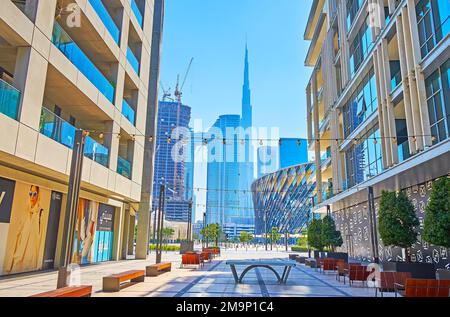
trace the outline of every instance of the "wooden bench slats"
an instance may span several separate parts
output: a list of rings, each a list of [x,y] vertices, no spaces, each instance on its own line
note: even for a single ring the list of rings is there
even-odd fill
[[[113,274],[112,275],[103,277],[103,291],[108,292],[116,292],[120,290],[120,284],[125,281],[138,282],[143,282],[145,279],[145,270],[131,270],[127,271],[121,273]]]
[[[157,276],[163,273],[172,271],[171,270],[172,264],[169,262],[165,262],[167,263],[161,263],[150,265],[146,267],[146,275],[149,276]]]
[[[92,291],[92,286],[90,285],[82,285],[80,286],[71,286],[58,289],[46,292],[33,295],[30,297],[87,297],[91,295]]]

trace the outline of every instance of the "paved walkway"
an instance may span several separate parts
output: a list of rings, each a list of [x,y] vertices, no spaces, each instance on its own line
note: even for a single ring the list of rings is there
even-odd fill
[[[337,282],[333,273],[321,274],[315,270],[303,265],[298,266],[292,270],[287,285],[279,285],[275,276],[271,271],[259,268],[251,271],[244,277],[244,284],[235,285],[230,269],[225,263],[227,259],[287,259],[288,255],[284,252],[270,251],[266,252],[260,251],[240,249],[223,251],[222,256],[206,264],[202,269],[186,268],[180,269],[180,255],[176,253],[163,253],[163,261],[172,261],[172,272],[155,277],[146,277],[145,282],[129,285],[117,293],[105,293],[101,291],[102,285],[102,277],[110,274],[133,269],[143,269],[149,263],[154,263],[154,254],[151,254],[148,260],[131,260],[94,265],[81,268],[81,284],[93,285],[93,297],[107,297],[111,296],[130,297],[250,297],[285,297],[304,296],[323,297],[374,296],[376,290],[356,284],[352,287]],[[0,297],[13,296],[28,296],[56,288],[57,272],[50,272],[0,279]],[[239,273],[243,268],[237,266]],[[385,296],[393,296],[393,294],[385,294]]]

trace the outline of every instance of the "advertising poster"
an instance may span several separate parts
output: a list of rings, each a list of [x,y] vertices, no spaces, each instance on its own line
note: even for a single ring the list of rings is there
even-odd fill
[[[115,208],[111,206],[103,204],[99,204],[98,223],[95,240],[96,242],[96,247],[94,257],[95,262],[99,262],[108,261],[112,259],[113,236]]]
[[[73,259],[74,263],[85,264],[108,261],[112,260],[112,255],[115,207],[84,199],[80,199],[78,210],[77,222],[75,235],[74,248],[74,255]]]
[[[3,263],[6,251],[7,236],[11,214],[14,194],[15,181],[3,178],[0,177],[0,275],[2,275],[3,269]]]
[[[42,269],[43,257],[49,212],[50,206],[51,194],[50,190],[31,184],[16,182],[6,245],[6,249],[4,257],[2,274],[7,274],[31,271]]]
[[[88,200],[84,199],[80,199],[78,207],[77,222],[75,231],[74,252],[73,261],[74,263],[85,264],[93,262],[93,254],[92,249],[94,242],[97,223],[98,213],[98,203]]]
[[[51,192],[51,198],[46,238],[45,243],[44,255],[43,264],[43,269],[50,269],[54,268],[56,249],[61,210],[63,194],[56,192]]]

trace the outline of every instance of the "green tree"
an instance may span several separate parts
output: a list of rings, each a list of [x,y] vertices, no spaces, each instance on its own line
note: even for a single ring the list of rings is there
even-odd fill
[[[166,227],[162,229],[162,235],[163,243],[166,244],[168,243],[168,239],[173,236],[173,235],[175,232],[174,228]]]
[[[219,224],[215,223],[214,224],[210,224],[208,225],[204,228],[200,232],[203,237],[207,239],[207,241],[211,240],[215,242],[215,246],[217,247],[219,243],[219,239],[221,235],[222,230]]]
[[[404,192],[397,194],[394,192],[382,191],[379,210],[379,231],[381,239],[385,246],[397,246],[406,249],[406,260],[409,261],[409,247],[417,241],[417,227],[420,225],[413,205]]]
[[[310,223],[307,229],[307,237],[308,245],[313,248],[319,251],[323,251],[324,245],[322,239],[322,220],[320,219],[313,219]]]
[[[425,209],[425,213],[423,237],[428,243],[443,247],[450,248],[450,179],[447,177],[443,177],[433,183],[432,191],[430,197],[430,199]]]
[[[246,245],[246,250],[248,247],[248,243],[254,239],[252,238],[254,238],[252,234],[245,231],[241,231],[240,234],[239,238],[240,242]]]
[[[273,243],[277,241],[281,238],[281,235],[279,231],[278,227],[272,227],[272,228],[269,234],[269,238],[271,243],[271,251],[273,248]]]
[[[334,252],[336,247],[338,247],[342,246],[343,242],[342,236],[340,231],[336,230],[336,227],[334,219],[330,216],[326,215],[322,220],[321,229],[321,241],[323,245],[324,246],[328,247],[332,252]]]

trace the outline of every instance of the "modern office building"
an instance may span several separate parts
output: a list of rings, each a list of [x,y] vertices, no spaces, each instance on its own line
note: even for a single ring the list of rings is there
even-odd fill
[[[263,176],[274,172],[279,169],[279,150],[278,146],[260,146],[257,151],[257,178],[261,178]]]
[[[373,225],[369,220],[376,217],[381,190],[404,190],[416,207],[422,229],[424,212],[433,180],[447,175],[450,171],[448,163],[450,156],[450,90],[449,86],[450,64],[450,2],[437,0],[364,1],[360,0],[318,0],[313,3],[304,37],[311,42],[305,64],[314,68],[307,88],[308,128],[309,149],[315,152],[317,195],[317,205],[315,211],[321,213],[330,210],[334,216],[343,236],[344,244],[341,249],[360,259],[372,261],[375,257],[381,260],[403,259],[402,249],[383,246]],[[411,249],[412,261],[434,263],[438,266],[448,266],[448,250],[439,246],[427,245],[419,235],[419,240]]]
[[[273,172],[258,179],[253,183],[252,188],[255,211],[255,233],[257,236],[264,237],[266,232],[270,232],[271,228],[276,227],[281,233],[298,234],[304,229],[312,215],[313,203],[313,199],[315,188],[314,176],[315,168],[313,163],[306,163],[293,166]]]
[[[64,262],[69,241],[64,237],[69,227],[66,207],[68,184],[76,129],[90,132],[85,140],[80,197],[76,219],[73,257],[69,260],[80,264],[122,259],[133,250],[135,220],[137,205],[140,200],[147,110],[151,107],[148,101],[149,87],[150,64],[154,16],[163,12],[154,9],[154,1],[70,1],[52,0],[44,1],[28,0],[20,1],[2,0],[0,14],[0,135],[0,263],[0,275],[56,268]]]
[[[279,144],[279,156],[280,168],[283,169],[288,167],[297,165],[308,162],[308,141],[305,139],[285,138],[281,138]]]
[[[223,231],[231,237],[239,235],[241,230],[252,231],[254,227],[251,217],[247,216],[248,210],[241,209],[240,200],[240,164],[238,161],[238,146],[239,148],[238,136],[234,134],[235,129],[240,127],[241,119],[239,115],[221,115],[208,132],[208,141],[207,188],[206,219],[207,224],[218,223],[222,226]],[[227,134],[227,129],[233,133],[229,134],[225,143],[223,140]],[[235,138],[235,142],[230,141],[230,138]]]
[[[153,210],[157,210],[160,196],[160,186],[165,184],[165,219],[169,221],[180,221],[187,222],[190,209],[189,206],[189,199],[185,197],[189,191],[186,187],[186,166],[185,162],[188,158],[190,149],[190,144],[184,144],[182,140],[185,139],[190,140],[190,134],[189,125],[191,112],[191,108],[178,102],[164,101],[159,102],[158,117],[158,124],[156,138],[156,143],[154,173],[153,200]],[[185,149],[186,153],[181,152],[181,146]],[[189,135],[182,135],[187,132]]]
[[[206,219],[207,223],[219,223],[222,227],[224,232],[230,238],[239,236],[241,231],[254,232],[254,214],[251,190],[251,186],[254,176],[253,148],[251,142],[252,112],[249,73],[248,51],[246,47],[244,74],[244,79],[242,105],[242,115],[221,115],[208,132],[206,140],[208,149],[207,184],[207,194]]]

